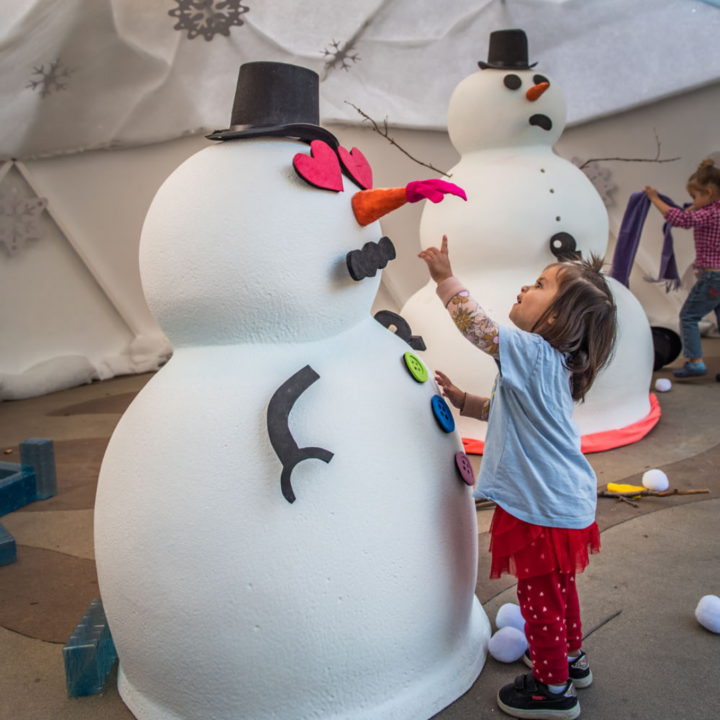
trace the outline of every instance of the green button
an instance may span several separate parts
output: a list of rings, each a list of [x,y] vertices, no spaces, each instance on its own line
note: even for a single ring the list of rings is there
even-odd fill
[[[428,372],[426,368],[416,355],[410,352],[406,352],[404,355],[404,359],[407,369],[415,380],[420,383],[425,383],[428,379]]]

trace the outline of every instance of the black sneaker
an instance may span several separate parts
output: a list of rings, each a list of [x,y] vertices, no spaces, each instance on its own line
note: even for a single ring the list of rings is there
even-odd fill
[[[585,653],[581,652],[578,658],[572,663],[569,662],[569,678],[573,683],[577,689],[583,689],[589,687],[593,681],[593,676],[590,668],[588,659]],[[523,656],[523,661],[528,667],[533,668],[533,663],[528,649]]]
[[[562,719],[573,720],[580,716],[580,707],[572,681],[568,680],[565,689],[557,694],[550,692],[546,685],[536,680],[531,672],[526,675],[521,675],[516,678],[515,682],[507,685],[500,689],[497,696],[497,702],[501,710],[512,717],[539,720],[551,720]]]

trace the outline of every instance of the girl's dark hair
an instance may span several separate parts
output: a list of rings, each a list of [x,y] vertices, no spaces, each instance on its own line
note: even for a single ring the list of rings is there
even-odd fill
[[[698,186],[702,188],[713,185],[720,191],[720,171],[715,165],[715,160],[708,158],[701,162],[697,169],[689,179],[688,184]]]
[[[558,292],[550,305],[534,325],[531,331],[539,334],[552,346],[565,355],[565,366],[571,371],[571,389],[573,401],[582,401],[592,385],[599,371],[609,363],[615,346],[617,326],[617,309],[608,283],[601,271],[604,260],[594,254],[589,259],[557,263]]]

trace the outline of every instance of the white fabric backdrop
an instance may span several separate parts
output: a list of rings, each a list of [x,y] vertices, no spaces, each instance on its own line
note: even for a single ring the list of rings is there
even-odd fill
[[[378,120],[388,116],[391,124],[406,127],[444,129],[448,98],[459,81],[477,68],[477,60],[486,59],[490,31],[519,26],[529,34],[530,60],[558,80],[568,100],[570,124],[610,114],[720,79],[720,55],[714,51],[720,31],[720,8],[697,0],[357,0],[0,0],[0,158],[24,158],[98,148],[138,145],[175,138],[185,134],[227,127],[240,63],[255,60],[273,60],[305,65],[321,75],[321,113],[323,121],[360,122],[360,115],[343,101],[350,101]],[[223,14],[236,7],[243,23],[207,40],[200,34],[191,39],[168,12],[183,8],[200,19],[188,21],[187,26],[202,25],[209,9]],[[328,65],[333,41],[357,59]],[[54,83],[31,86],[49,72],[54,61],[62,91]]]

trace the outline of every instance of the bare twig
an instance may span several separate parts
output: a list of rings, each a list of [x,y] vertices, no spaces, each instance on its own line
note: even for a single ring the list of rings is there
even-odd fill
[[[611,161],[632,162],[664,163],[677,161],[682,158],[678,157],[667,159],[660,159],[661,145],[656,129],[653,128],[657,146],[656,157],[651,159],[629,158],[616,157],[600,158],[595,158],[585,161],[579,168],[581,170],[594,162],[607,162]]]
[[[637,503],[633,502],[627,498],[622,496],[618,496],[617,498],[617,502],[620,503],[625,503],[630,505],[635,508],[638,508],[639,506]]]
[[[422,162],[414,157],[398,144],[394,139],[389,136],[389,129],[387,116],[383,122],[383,129],[380,128],[377,122],[359,108],[349,101],[344,102],[353,107],[362,116],[364,120],[368,120],[372,123],[374,131],[387,139],[390,144],[396,147],[403,153],[413,161],[419,164],[443,175],[449,178],[453,176],[441,170],[430,164]]]
[[[605,490],[598,490],[597,497],[617,498],[621,499],[630,498],[636,498],[645,496],[664,497],[675,495],[683,495],[702,494],[709,493],[710,489],[704,489],[682,490],[676,488],[671,490],[663,491],[642,490],[625,492],[613,492]]]
[[[621,614],[623,610],[619,610],[605,619],[586,633],[585,634],[582,639],[583,641],[593,633]]]

